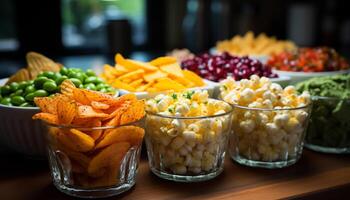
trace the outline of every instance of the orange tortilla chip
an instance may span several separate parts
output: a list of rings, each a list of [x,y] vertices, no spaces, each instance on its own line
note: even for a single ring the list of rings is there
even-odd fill
[[[75,117],[77,113],[77,106],[75,102],[71,101],[58,101],[57,104],[57,111],[58,119],[60,124],[70,124],[73,120]]]
[[[70,139],[75,146],[76,151],[81,152],[85,152],[89,151],[93,149],[95,145],[94,140],[93,138],[81,131],[76,129],[70,129],[70,132],[65,134],[66,137]]]
[[[6,83],[6,85],[7,85],[13,82],[17,82],[26,81],[30,80],[30,76],[29,71],[25,68],[18,70],[17,72],[10,77]]]
[[[58,116],[53,114],[47,113],[38,113],[36,114],[31,118],[35,120],[38,119],[42,120],[50,124],[58,125],[59,123]]]
[[[120,120],[120,125],[127,124],[139,120],[144,117],[145,113],[145,102],[142,100],[140,100],[133,103],[133,104],[129,106],[125,112],[121,115]]]
[[[107,104],[96,101],[93,101],[92,100],[91,105],[94,109],[105,110],[111,107]]]
[[[82,105],[78,107],[78,117],[81,118],[105,118],[109,116],[110,115],[102,112],[100,112],[94,109],[90,106],[84,105]]]
[[[128,142],[132,145],[137,145],[141,144],[143,138],[145,133],[144,129],[136,126],[122,126],[108,132],[101,141],[97,144],[95,148],[101,148],[112,144],[118,142]]]
[[[76,87],[75,86],[71,80],[67,79],[68,80],[65,80],[61,83],[60,88],[61,93],[69,97],[73,97],[73,92]]]
[[[109,146],[105,148],[94,157],[92,159],[90,163],[89,164],[88,171],[89,175],[94,174],[101,169],[110,165],[112,161],[118,160],[122,160],[126,153],[130,147],[130,144],[127,142],[119,142],[121,143],[116,143]]]
[[[35,97],[34,99],[34,103],[39,107],[42,112],[53,114],[57,115],[57,104],[58,102],[56,98],[50,97]]]

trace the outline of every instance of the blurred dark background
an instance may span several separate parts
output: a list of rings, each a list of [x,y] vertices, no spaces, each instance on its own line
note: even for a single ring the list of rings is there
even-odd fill
[[[264,32],[270,36],[275,36],[280,39],[289,39],[301,46],[314,46],[325,45],[333,47],[345,56],[350,57],[350,16],[346,0],[307,0],[303,1],[259,0],[98,0],[33,0],[29,1],[15,0],[0,0],[0,78],[8,76],[25,65],[25,53],[29,51],[36,51],[53,58],[61,62],[68,67],[97,68],[106,62],[113,63],[113,55],[118,52],[136,59],[146,60],[165,53],[175,48],[187,48],[196,53],[207,51],[215,45],[216,41],[230,38],[237,34],[243,34],[250,30],[258,34]]]

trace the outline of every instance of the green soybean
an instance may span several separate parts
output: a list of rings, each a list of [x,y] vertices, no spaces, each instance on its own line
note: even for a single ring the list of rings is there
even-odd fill
[[[53,80],[55,81],[59,79],[59,78],[63,76],[59,73],[55,73],[54,76]]]
[[[48,81],[43,84],[43,89],[49,92],[53,92],[57,90],[58,89],[56,83],[53,81]]]
[[[16,92],[13,92],[17,95],[15,96],[22,96],[24,94],[24,90],[22,89],[17,90]]]
[[[104,88],[103,87],[100,91],[99,89],[100,92],[105,93],[108,91]]]
[[[11,102],[13,105],[18,106],[24,103],[25,103],[26,100],[21,96],[14,96],[12,97],[11,98]]]
[[[24,93],[26,95],[35,91],[36,90],[34,86],[32,85],[30,85],[26,87]]]
[[[91,83],[84,85],[84,88],[87,89],[92,90],[96,90],[96,86],[92,83]]]
[[[10,84],[10,88],[11,92],[15,92],[18,88],[19,87],[19,83],[15,82],[14,82]]]
[[[6,85],[2,87],[1,89],[1,93],[4,97],[5,96],[11,92],[11,90],[9,85]]]
[[[50,80],[46,77],[40,77],[34,80],[35,89],[36,88],[38,89],[42,88],[43,84],[47,81]]]
[[[34,92],[34,97],[44,97],[48,96],[48,92],[44,90],[41,89]]]
[[[23,90],[30,84],[26,81],[23,81],[19,83],[18,89],[23,89]]]
[[[69,70],[65,67],[62,67],[60,70],[61,75],[68,75]]]
[[[89,69],[86,70],[86,75],[89,76],[96,76],[95,72],[93,70]]]
[[[0,104],[7,105],[11,105],[11,98],[7,97],[6,97],[2,99],[0,103]]]
[[[30,93],[25,96],[25,100],[29,101],[33,101],[35,96],[33,91],[32,93]]]
[[[97,77],[93,76],[91,76],[85,79],[85,84],[94,83],[96,82]]]
[[[57,81],[55,81],[57,85],[60,85],[64,80],[68,79],[68,77],[64,75],[59,78],[55,80]]]
[[[79,79],[75,78],[70,78],[70,79],[76,87],[79,87],[82,83]]]
[[[99,78],[101,77],[96,77],[96,79],[95,84],[104,83],[103,79]]]
[[[50,79],[54,79],[55,75],[55,73],[50,71],[45,71],[47,72],[43,72],[43,75],[48,78]]]

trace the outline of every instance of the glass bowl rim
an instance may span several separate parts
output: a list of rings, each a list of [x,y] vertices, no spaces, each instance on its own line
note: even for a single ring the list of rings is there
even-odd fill
[[[105,126],[91,127],[87,127],[71,125],[58,125],[52,124],[45,122],[43,122],[46,126],[53,127],[61,129],[75,129],[88,131],[95,130],[100,130],[115,129],[120,127],[133,125],[144,120],[146,116],[146,115],[139,119],[139,120],[124,124],[115,126]],[[140,127],[143,128],[145,127]]]
[[[185,120],[198,119],[213,118],[220,117],[231,114],[233,112],[233,108],[231,104],[222,100],[210,98],[208,99],[214,99],[212,100],[223,102],[229,105],[230,109],[224,113],[216,114],[212,115],[200,116],[192,116],[188,117],[184,116],[175,116],[159,114],[159,113],[150,112],[146,110],[146,115],[156,116],[159,117],[173,119],[181,119]]]
[[[288,108],[252,108],[245,106],[243,106],[235,104],[229,104],[234,108],[238,108],[247,110],[260,111],[288,111],[299,110],[309,108],[311,108],[312,104],[312,102],[310,102],[310,103],[303,106],[294,107]]]
[[[323,96],[313,95],[315,96],[311,96],[311,99],[314,100],[346,100],[350,101],[350,97],[348,98],[335,97]]]

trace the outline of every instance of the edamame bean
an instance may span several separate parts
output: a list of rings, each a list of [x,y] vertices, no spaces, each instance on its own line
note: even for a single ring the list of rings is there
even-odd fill
[[[56,79],[56,84],[59,85],[65,80],[69,78],[68,77],[64,75],[60,77],[61,78]]]
[[[82,83],[79,79],[75,78],[70,78],[70,79],[76,87],[79,87]]]
[[[1,89],[1,93],[4,97],[5,96],[11,92],[11,90],[9,85],[6,85],[2,87]]]
[[[87,89],[92,90],[96,90],[96,86],[92,83],[91,83],[84,85],[84,88]]]
[[[23,89],[23,90],[30,84],[26,81],[23,81],[19,83],[19,85],[18,89]]]
[[[96,76],[95,72],[92,70],[91,69],[87,69],[86,71],[86,75],[90,77],[91,76]]]
[[[14,92],[18,89],[19,85],[17,82],[13,82],[10,84],[10,88],[11,92]]]
[[[55,73],[51,71],[45,71],[47,72],[43,72],[43,75],[48,78],[50,79],[54,79],[55,75]]]
[[[96,82],[97,77],[93,76],[91,76],[85,79],[85,84],[94,83]]]
[[[24,93],[25,95],[33,92],[36,90],[34,86],[32,85],[30,85],[26,87]]]
[[[34,92],[33,92],[31,93],[30,93],[25,96],[25,100],[29,101],[33,101],[35,96],[34,97]]]
[[[43,84],[47,81],[50,80],[46,77],[40,77],[34,80],[35,89],[36,88],[38,89],[42,88]]]
[[[54,76],[53,80],[55,81],[59,79],[59,78],[63,76],[59,73],[55,73]]]
[[[48,96],[48,92],[44,90],[41,89],[34,92],[34,97],[44,97]]]
[[[95,84],[104,83],[104,82],[100,77],[96,77],[96,79]]]
[[[100,92],[105,93],[108,91],[104,88],[103,87],[100,91]]]
[[[10,97],[6,97],[2,99],[0,103],[0,104],[7,105],[11,105],[11,98]]]
[[[53,92],[57,90],[58,89],[56,83],[53,81],[48,81],[43,84],[43,89],[49,92]]]
[[[16,92],[14,92],[16,96],[22,96],[24,94],[24,90],[22,89],[17,90]]]
[[[69,68],[63,67],[62,67],[59,72],[62,74],[60,75],[68,75],[69,70],[67,69]]]
[[[21,96],[14,96],[12,97],[11,98],[11,103],[16,106],[18,106],[24,103],[25,103],[25,99]]]

